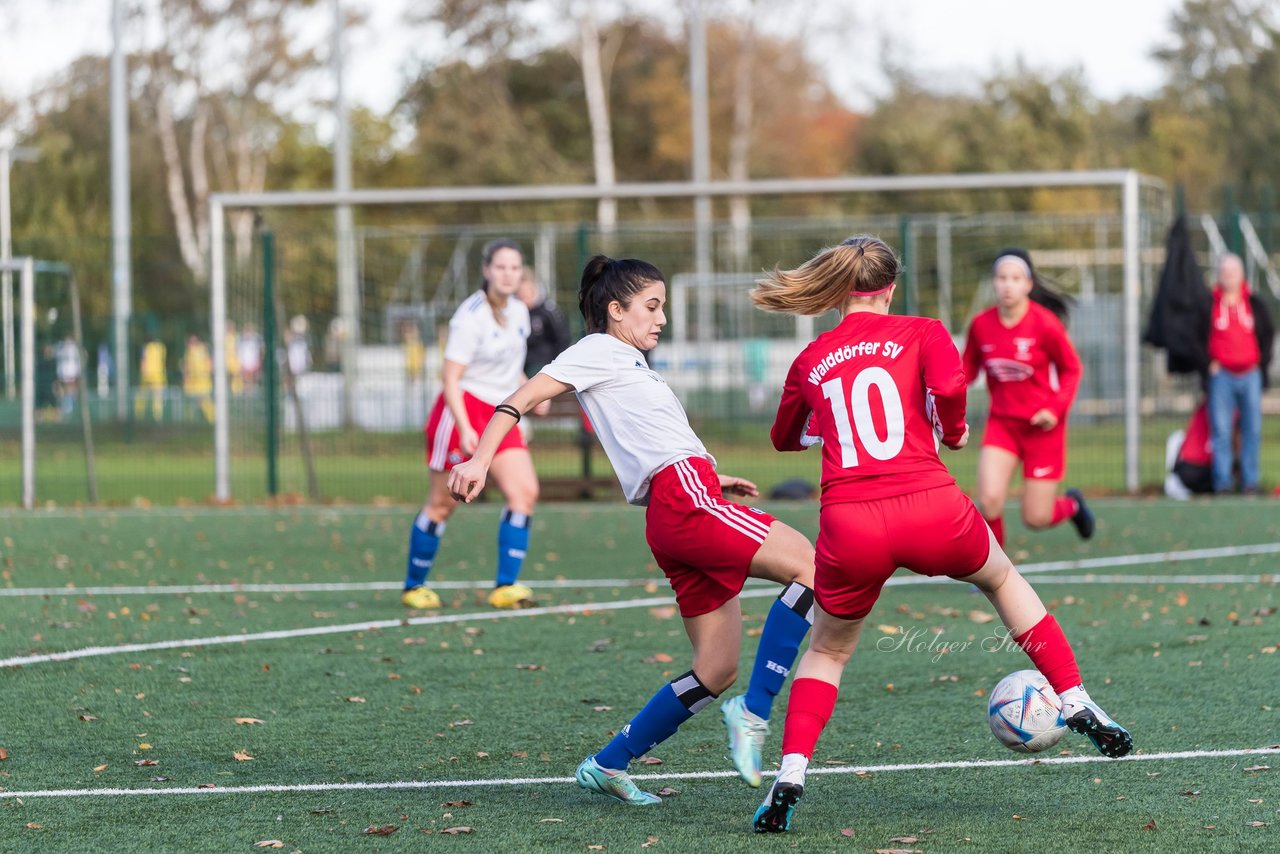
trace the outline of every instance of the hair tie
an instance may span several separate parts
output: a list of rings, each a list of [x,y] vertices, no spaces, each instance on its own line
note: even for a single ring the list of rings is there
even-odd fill
[[[510,404],[502,403],[495,406],[494,410],[495,414],[500,412],[509,415],[514,418],[517,423],[521,420],[521,412]]]
[[[862,296],[867,297],[880,295],[887,292],[896,285],[896,282],[891,282],[888,286],[874,291],[869,291],[865,292],[856,290],[849,291],[850,295]]]

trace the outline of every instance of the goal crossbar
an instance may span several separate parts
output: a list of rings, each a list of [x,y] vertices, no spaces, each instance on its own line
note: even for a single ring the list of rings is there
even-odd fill
[[[1123,266],[1123,315],[1125,411],[1125,480],[1128,491],[1136,491],[1139,485],[1138,453],[1140,432],[1140,190],[1144,187],[1164,189],[1163,181],[1131,169],[1098,170],[777,179],[722,181],[598,184],[292,191],[249,193],[216,193],[209,197],[211,333],[214,353],[214,402],[215,498],[222,502],[231,500],[229,400],[225,339],[227,298],[225,220],[227,210],[298,207],[379,206],[418,204],[571,201],[593,201],[605,199],[686,198],[695,200],[731,196],[859,194],[933,191],[1050,188],[1115,188],[1121,191]],[[709,231],[707,222],[699,222],[699,232]]]

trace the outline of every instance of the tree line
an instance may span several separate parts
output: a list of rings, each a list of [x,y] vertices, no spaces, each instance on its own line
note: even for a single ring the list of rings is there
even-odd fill
[[[751,0],[726,1],[706,7],[713,179],[1132,167],[1183,187],[1188,208],[1215,209],[1230,186],[1239,205],[1269,206],[1280,159],[1280,15],[1263,0],[1185,0],[1169,20],[1167,42],[1156,50],[1165,81],[1156,93],[1110,101],[1095,96],[1080,71],[1040,72],[1019,64],[991,71],[973,91],[956,92],[925,82],[910,67],[887,63],[888,89],[865,111],[851,109],[809,54],[806,32],[780,25],[778,8]],[[404,26],[443,35],[442,48],[402,82],[394,107],[384,114],[357,107],[351,117],[355,186],[374,187],[685,180],[690,176],[691,132],[687,33],[655,17],[597,7],[595,0],[436,0],[404,21]],[[206,310],[209,192],[324,188],[332,185],[332,150],[305,116],[326,106],[298,104],[298,93],[327,73],[328,44],[301,23],[321,5],[315,0],[137,0],[130,6],[136,26],[160,35],[129,56],[135,311],[198,316]],[[88,313],[101,318],[109,313],[110,156],[108,58],[83,55],[23,104],[0,103],[0,124],[25,113],[20,144],[37,148],[39,160],[15,166],[12,176],[15,251],[80,263]],[[510,211],[431,209],[358,213],[361,222],[393,218],[421,222],[502,220]],[[617,209],[561,206],[542,212],[551,218],[591,218],[607,228]],[[254,226],[251,214],[237,214],[228,229],[244,258]],[[625,217],[688,216],[685,209],[634,202]],[[1062,201],[1024,192],[1000,200],[1007,207],[1060,206]],[[717,202],[717,217],[751,216],[742,201]],[[550,39],[535,23],[549,11],[565,23]],[[761,201],[754,214],[787,210],[780,202]],[[938,199],[898,199],[892,205],[937,205]],[[331,218],[312,214],[315,228],[331,228]]]

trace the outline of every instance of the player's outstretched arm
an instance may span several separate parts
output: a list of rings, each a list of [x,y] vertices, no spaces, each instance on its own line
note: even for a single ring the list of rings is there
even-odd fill
[[[484,486],[490,464],[501,442],[517,423],[518,419],[511,416],[504,408],[514,408],[522,415],[538,405],[567,391],[572,391],[573,387],[542,373],[538,373],[501,403],[488,423],[471,458],[455,466],[450,472],[448,487],[455,500],[470,502],[480,493]]]

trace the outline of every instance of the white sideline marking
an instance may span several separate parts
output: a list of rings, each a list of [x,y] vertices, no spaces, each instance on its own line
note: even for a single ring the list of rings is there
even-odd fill
[[[240,593],[352,592],[402,589],[402,582],[336,582],[332,583],[264,583],[148,586],[45,587],[0,589],[0,598],[45,596],[126,595],[179,595]],[[1073,569],[1079,570],[1273,554],[1280,554],[1280,543],[1263,543],[1250,545],[1088,558],[1083,559],[1022,564],[1017,567],[1022,574],[1041,573]],[[658,578],[648,578],[523,581],[528,587],[542,589],[602,588],[643,586]],[[487,581],[441,581],[430,584],[435,589],[454,590],[487,589],[492,583]],[[940,582],[950,578],[904,577],[889,579],[888,586]],[[1224,576],[1223,581],[1267,582],[1272,576]],[[1209,582],[1182,581],[1178,583],[1213,583]]]
[[[233,786],[211,788],[177,787],[146,789],[107,788],[18,791],[0,791],[0,799],[23,798],[148,796],[173,795],[204,795],[414,789],[494,787],[575,783],[574,777],[541,777],[535,778],[405,781]],[[1094,756],[1051,757],[1038,759],[975,760],[812,768],[807,773],[814,775],[844,775],[862,773],[883,773],[926,770],[981,769],[1038,765],[1064,765],[1219,758],[1280,754],[1280,745],[1262,748],[1186,751],[1130,755],[1117,759]],[[633,780],[687,780],[737,778],[737,771],[721,771],[633,774]],[[764,776],[775,776],[777,771],[766,771]]]
[[[569,614],[671,605],[675,600],[670,595],[608,602],[546,606],[518,610],[457,613],[327,626],[318,626],[253,633],[106,646],[97,646],[59,652],[0,659],[0,669],[124,653],[209,646],[378,630],[401,627],[506,619],[554,614]],[[1280,577],[1269,575],[1224,575],[1197,576],[1103,576],[1045,577],[1039,580],[1047,583],[1204,583],[1280,583]],[[952,583],[952,579],[941,577],[904,576],[890,579],[885,586]],[[776,585],[766,582],[762,586],[741,591],[740,599],[752,599],[776,596]],[[1106,558],[1033,565],[1055,569],[1073,567],[1086,563],[1095,567]],[[1187,552],[1154,555],[1170,561]],[[1116,562],[1131,565],[1138,556],[1121,557]],[[1256,549],[1262,546],[1244,546],[1236,549]],[[1280,544],[1264,544],[1279,549]],[[60,593],[71,592],[56,587]]]
[[[91,647],[46,654],[12,657],[0,660],[0,669],[54,661],[64,661],[122,653],[221,645],[309,636],[372,631],[410,626],[498,620],[517,617],[619,610],[673,604],[674,597],[652,597],[611,602],[570,604],[513,610],[445,614],[421,617],[374,621],[331,626],[315,626],[303,628],[153,642]],[[774,595],[771,590],[760,593]]]

